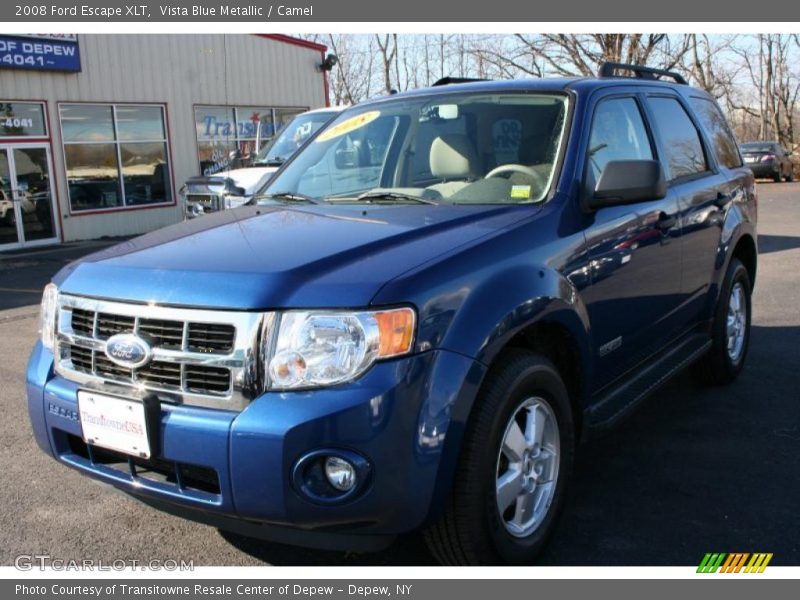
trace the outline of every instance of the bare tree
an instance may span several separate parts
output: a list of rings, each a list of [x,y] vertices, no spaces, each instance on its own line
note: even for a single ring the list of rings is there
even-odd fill
[[[381,55],[383,72],[384,88],[387,93],[391,93],[393,89],[392,80],[392,72],[397,56],[397,44],[398,34],[387,34],[383,35],[375,34],[375,38]]]
[[[668,34],[544,34],[534,35],[516,34],[516,38],[525,50],[542,61],[547,72],[564,76],[591,76],[596,74],[602,62],[620,62],[637,65],[645,65],[670,69],[679,63],[688,50],[688,43],[684,36],[676,44]]]
[[[753,136],[760,140],[775,139],[784,145],[792,147],[794,142],[794,132],[797,115],[797,102],[800,95],[800,76],[796,69],[796,54],[792,50],[797,44],[797,36],[780,34],[758,34],[747,38],[747,43],[733,47],[733,51],[741,60],[750,83],[751,97],[746,97],[734,105],[734,109],[757,121],[757,134]]]

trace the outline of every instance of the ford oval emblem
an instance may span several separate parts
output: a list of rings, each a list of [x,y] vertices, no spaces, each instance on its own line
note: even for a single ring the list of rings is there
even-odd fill
[[[132,369],[142,367],[150,361],[152,353],[150,345],[144,340],[136,335],[127,333],[114,335],[107,340],[105,352],[106,356],[114,363],[123,367]]]

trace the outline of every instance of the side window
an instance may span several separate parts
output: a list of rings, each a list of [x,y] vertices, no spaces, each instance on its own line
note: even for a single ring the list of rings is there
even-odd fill
[[[652,149],[637,102],[632,98],[615,98],[602,101],[597,107],[593,119],[588,152],[588,158],[596,181],[609,161],[617,160],[646,160],[653,159]]]
[[[649,99],[656,126],[663,144],[671,180],[708,171],[708,167],[699,133],[683,107],[676,98],[654,97]]]
[[[742,165],[736,142],[724,117],[717,104],[707,98],[692,98],[691,103],[700,121],[710,136],[718,162],[728,168],[736,168]]]
[[[340,195],[379,186],[385,162],[398,122],[397,117],[382,117],[342,135],[340,140],[331,146],[318,162],[307,170],[298,184],[298,193],[314,196]]]

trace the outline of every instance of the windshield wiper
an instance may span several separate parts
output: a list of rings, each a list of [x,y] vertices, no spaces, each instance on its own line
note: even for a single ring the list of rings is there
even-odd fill
[[[315,204],[319,204],[318,200],[307,195],[294,192],[278,192],[274,193],[260,194],[254,196],[254,200],[273,200],[287,202],[297,202]]]
[[[435,201],[407,193],[387,190],[373,190],[361,194],[354,199],[360,202],[369,202],[374,200],[393,201],[410,201],[425,204],[438,204]]]

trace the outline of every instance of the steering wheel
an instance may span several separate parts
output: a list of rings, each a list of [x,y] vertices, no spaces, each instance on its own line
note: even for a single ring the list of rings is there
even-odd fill
[[[485,179],[497,176],[506,173],[517,172],[531,177],[542,190],[545,186],[545,182],[541,174],[536,171],[532,168],[524,165],[511,163],[498,166],[485,175]]]

